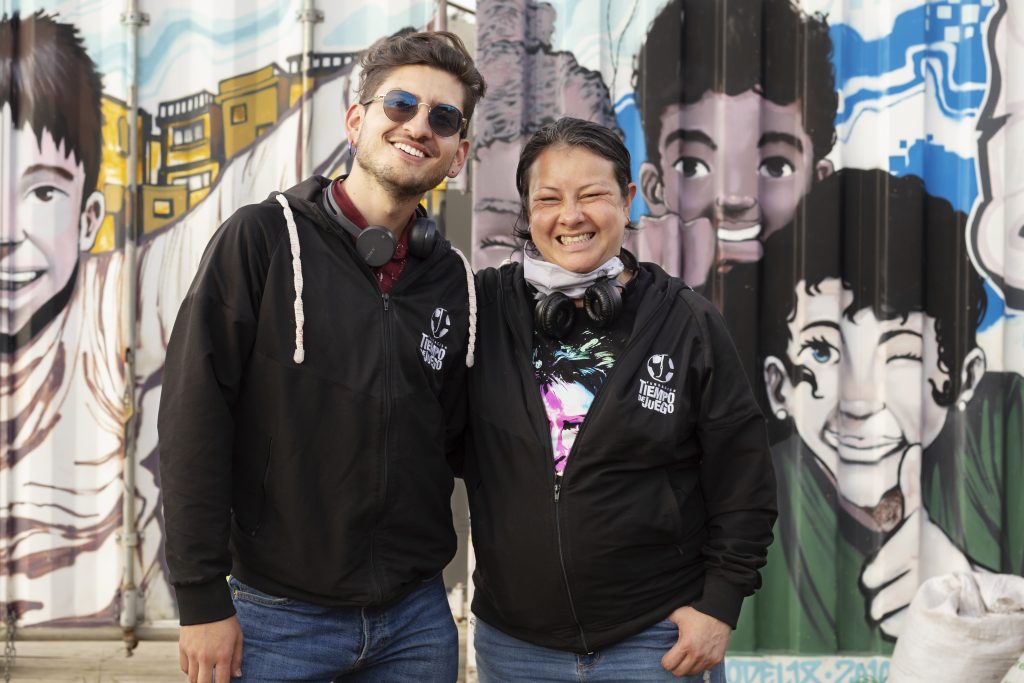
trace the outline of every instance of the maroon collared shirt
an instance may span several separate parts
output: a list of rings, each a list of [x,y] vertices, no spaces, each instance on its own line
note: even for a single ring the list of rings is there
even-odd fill
[[[408,255],[409,227],[415,219],[415,212],[398,240],[393,256],[387,263],[373,269],[382,293],[388,294],[397,281],[407,262]],[[368,227],[368,222],[352,202],[344,188],[343,183],[337,181],[332,183],[332,192],[340,210],[361,230]]]

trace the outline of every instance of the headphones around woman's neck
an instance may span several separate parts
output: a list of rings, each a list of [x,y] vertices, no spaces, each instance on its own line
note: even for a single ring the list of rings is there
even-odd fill
[[[583,309],[588,318],[598,327],[603,328],[609,326],[621,312],[625,286],[619,281],[618,276],[600,278],[588,287],[582,295]],[[562,339],[570,333],[573,327],[577,300],[561,292],[555,291],[538,300],[534,308],[534,325],[547,336],[557,339]],[[619,253],[626,270],[636,275],[638,268],[637,260],[631,253],[624,249]]]
[[[323,201],[326,212],[336,223],[355,239],[357,252],[366,264],[373,268],[380,267],[392,259],[398,242],[393,233],[385,227],[371,225],[361,229],[350,220],[339,207],[333,195],[332,183],[323,189]],[[409,253],[418,258],[424,258],[432,252],[438,240],[438,233],[435,223],[417,207],[417,218],[409,229]]]

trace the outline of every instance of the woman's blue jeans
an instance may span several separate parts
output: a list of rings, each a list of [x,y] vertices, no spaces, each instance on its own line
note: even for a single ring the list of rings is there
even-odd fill
[[[724,662],[710,670],[692,676],[676,677],[661,667],[661,658],[678,641],[678,627],[672,622],[665,620],[632,637],[592,654],[584,655],[538,646],[516,639],[473,616],[475,627],[474,645],[476,653],[477,670],[480,683],[587,683],[652,682],[671,681],[675,683],[726,683]]]

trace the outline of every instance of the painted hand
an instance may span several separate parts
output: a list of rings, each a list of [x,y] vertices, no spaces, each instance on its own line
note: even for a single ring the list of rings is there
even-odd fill
[[[179,662],[182,671],[188,675],[190,683],[215,681],[215,683],[228,683],[231,677],[241,677],[243,635],[236,617],[232,616],[227,619],[220,621],[181,627],[179,638]]]
[[[900,634],[908,607],[920,584],[926,580],[935,576],[960,571],[972,571],[973,567],[965,555],[930,518],[926,509],[921,503],[920,488],[920,472],[921,448],[914,445],[905,453],[900,473],[900,485],[904,495],[906,516],[901,524],[873,558],[866,565],[861,576],[862,585],[868,597],[870,617],[887,636],[894,638]]]
[[[678,626],[679,634],[677,642],[662,658],[662,666],[676,676],[693,675],[714,667],[723,660],[732,630],[730,626],[689,606],[685,606],[675,610],[667,618]]]

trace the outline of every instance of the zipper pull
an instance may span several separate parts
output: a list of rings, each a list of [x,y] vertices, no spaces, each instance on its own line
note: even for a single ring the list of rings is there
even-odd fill
[[[387,293],[383,293],[382,296],[384,308],[384,310],[386,313],[389,309],[389,303],[390,295]]]
[[[555,482],[554,487],[554,502],[557,503],[559,502],[561,484],[560,480]]]

